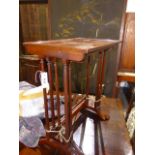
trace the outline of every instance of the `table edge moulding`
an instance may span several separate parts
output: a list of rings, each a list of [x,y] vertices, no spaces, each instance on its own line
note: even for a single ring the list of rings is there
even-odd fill
[[[71,39],[62,39],[56,40],[40,41],[28,42],[24,42],[23,44],[28,52],[32,54],[36,54],[43,57],[49,56],[58,58],[63,59],[75,61],[82,61],[85,57],[86,54],[100,50],[108,49],[115,45],[116,45],[122,41],[117,40],[107,39],[103,39],[77,38],[73,38]]]

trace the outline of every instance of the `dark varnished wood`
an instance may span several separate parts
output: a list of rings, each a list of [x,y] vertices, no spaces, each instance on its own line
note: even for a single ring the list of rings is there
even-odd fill
[[[47,96],[46,88],[43,88],[43,94],[44,100],[45,114],[45,122],[46,120],[45,125],[45,126],[48,131],[50,126],[49,123],[49,118],[48,109]],[[41,59],[40,63],[41,65],[41,71],[43,71],[44,73],[45,69],[45,64],[44,59]],[[48,134],[47,135],[48,137]]]
[[[70,101],[69,86],[69,78],[70,80],[69,75],[69,68],[70,62],[68,61],[63,61],[63,66],[64,64],[63,68],[64,78],[64,88],[65,104],[65,119],[66,135],[67,140],[70,136],[71,130],[71,105]]]
[[[106,56],[106,50],[104,50],[103,54],[101,51],[99,54],[98,70],[97,78],[96,91],[96,100],[100,99],[100,98],[102,94],[104,83],[103,85],[104,79],[104,72],[105,68]],[[100,102],[97,102],[95,106],[99,105]]]
[[[105,68],[106,54],[105,55],[106,51],[105,49],[103,53],[101,52],[99,52],[99,56],[98,67],[97,79],[96,88],[96,96],[95,109],[99,106],[101,101],[100,100],[102,94],[102,90],[104,78],[104,70]],[[99,119],[104,120],[109,120],[110,118],[110,117],[106,112],[102,118],[99,113],[98,114],[96,110],[92,110],[96,113],[94,114],[99,116],[98,120]],[[89,108],[93,109],[90,107],[89,107]]]
[[[24,54],[24,48],[22,42],[23,44],[23,37],[22,30],[22,26],[21,23],[22,25],[21,20],[20,8],[19,10],[19,52],[20,56],[22,54]]]
[[[120,33],[119,39],[122,40],[123,40],[124,33],[125,29],[126,17],[126,12],[127,4],[128,0],[124,0],[124,6],[123,15],[121,21],[121,26],[120,31],[119,35]],[[122,46],[122,41],[118,46],[117,60],[116,69],[116,75],[119,67],[119,65],[121,52]]]
[[[96,102],[98,99],[100,99],[99,88],[100,90],[101,78],[101,73],[102,59],[102,52],[99,52],[98,58],[99,56],[98,67],[97,75],[96,86]],[[96,108],[99,104],[99,102],[97,102],[95,104],[95,106]]]
[[[68,94],[70,106],[72,106],[72,87],[71,74],[71,62],[69,62],[68,65]],[[72,114],[72,109],[71,112]],[[72,117],[71,118],[72,120]]]
[[[135,68],[135,14],[133,13],[127,13],[126,16],[125,29],[123,39],[121,53],[119,66],[119,70],[125,69],[128,70],[133,70],[134,72]]]
[[[48,75],[49,82],[50,88],[50,98],[51,110],[52,118],[51,116],[52,122],[52,126],[54,129],[55,125],[55,120],[54,105],[53,90],[53,77],[52,73],[53,75],[52,68],[52,64],[50,59],[48,58],[46,58],[47,63]]]
[[[101,95],[103,91],[104,84],[103,81],[104,83],[105,70],[106,56],[106,51],[105,49],[102,62],[101,75],[101,79],[100,84],[101,82],[99,90],[99,94],[101,97]]]
[[[90,59],[91,59],[89,55],[87,59],[86,73],[86,99],[87,97],[88,98],[90,87]],[[86,104],[88,104],[88,99],[87,99]]]
[[[29,53],[36,54],[43,56],[48,56],[53,57],[70,60],[77,61],[81,61],[84,59],[85,55],[89,53],[94,52],[101,49],[106,49],[110,48],[115,45],[116,45],[121,41],[115,40],[96,39],[80,38],[75,38],[71,39],[63,39],[55,40],[43,41],[29,42],[25,42],[24,45],[27,51],[29,51]]]
[[[59,85],[58,72],[58,67],[56,61],[56,59],[53,60],[54,65],[55,75],[55,80],[56,86],[55,85],[56,89],[57,105],[57,114],[58,120],[58,124],[59,126],[61,122],[60,121],[60,102],[59,89]]]
[[[38,56],[34,55],[21,55],[19,58],[19,72],[20,70],[19,76],[19,80],[22,81],[26,81],[34,85],[38,85],[40,84],[36,82],[35,79],[35,75],[36,71],[40,70],[40,64],[39,66],[40,60],[40,58]]]
[[[104,77],[105,51],[106,51],[121,42],[117,40],[94,39],[82,38],[74,38],[70,39],[52,40],[46,41],[32,42],[28,42],[24,43],[24,45],[28,51],[28,52],[37,54],[42,57],[42,61],[46,59],[47,66],[48,70],[48,79],[49,77],[51,100],[53,101],[53,92],[51,92],[53,89],[53,85],[51,65],[50,58],[54,60],[58,58],[62,60],[60,61],[63,65],[63,75],[64,101],[65,113],[60,122],[64,125],[65,129],[65,138],[68,139],[61,142],[55,137],[46,137],[44,141],[52,147],[55,140],[57,146],[53,146],[64,150],[64,147],[66,147],[70,150],[70,154],[74,152],[79,155],[83,153],[74,142],[72,138],[72,132],[74,131],[74,127],[77,123],[76,117],[80,114],[85,115],[90,118],[94,120],[95,124],[96,131],[99,126],[97,122],[109,119],[109,115],[101,114],[97,109],[100,105],[100,101],[95,102],[98,106],[93,107],[87,106],[87,98],[89,93],[90,77],[89,78],[90,70],[90,59],[91,53],[95,52],[99,52],[98,73],[97,79],[96,96],[96,100],[100,100],[102,92],[102,85]],[[71,61],[75,61],[80,62],[86,58],[88,55],[88,59],[86,75],[86,94],[83,98],[79,99],[72,108],[72,100],[71,95],[72,97],[71,84]],[[97,148],[99,143],[97,140],[94,144],[95,152],[99,153],[99,149]],[[46,129],[50,128],[49,127],[49,117],[46,113]],[[100,133],[94,131],[96,139]],[[42,71],[46,70],[43,63],[42,64]],[[52,126],[56,125],[55,124],[55,120],[54,122],[52,118]],[[45,105],[45,113],[47,110],[46,103]],[[44,99],[46,94],[44,88]],[[54,108],[51,109],[53,114]],[[54,107],[52,102],[51,107]],[[82,146],[82,139],[80,144]],[[56,81],[58,78],[56,76]],[[64,142],[64,146],[62,145]],[[56,69],[55,72],[56,75]],[[58,94],[58,90],[57,91]]]
[[[57,148],[59,153],[61,155],[71,155],[71,151],[69,150],[69,146],[68,145],[59,143],[59,141],[52,139],[46,140],[48,139],[41,139],[39,143],[41,144],[39,145],[45,145],[45,144],[51,147],[52,150],[52,148],[56,150]]]
[[[30,41],[43,40],[47,40],[48,38],[48,4],[46,3],[40,3],[36,2],[36,3],[26,1],[28,2],[21,2],[19,5],[20,13],[21,31],[23,37],[23,41]]]
[[[124,19],[124,29],[122,37],[122,43],[119,52],[119,56],[118,67],[116,75],[116,80],[118,83],[122,81],[135,82],[135,47],[135,14],[133,13],[126,13]],[[118,90],[117,85],[113,90],[113,96],[116,96],[118,94]],[[128,74],[133,74],[129,76]]]

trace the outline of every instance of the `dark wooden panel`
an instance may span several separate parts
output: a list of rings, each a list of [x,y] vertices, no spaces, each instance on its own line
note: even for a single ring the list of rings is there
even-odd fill
[[[47,40],[48,36],[47,38],[48,20],[47,22],[48,14],[48,5],[46,4],[30,4],[26,3],[28,4],[20,4],[20,12],[22,31],[23,41],[27,41],[42,40]]]
[[[20,55],[24,54],[24,48],[22,42],[23,44],[23,40],[22,31],[21,20],[20,19],[21,19],[20,15],[20,11],[19,13],[19,56]]]
[[[133,13],[127,13],[126,16],[126,21],[124,35],[123,40],[121,53],[120,57],[120,61],[119,70],[123,70],[132,71],[135,69],[135,14]]]
[[[126,13],[125,16],[123,23],[124,23],[122,27],[122,39],[121,37],[122,43],[119,48],[118,52],[117,61],[116,78],[115,80],[119,82],[122,81],[127,81],[134,82],[135,80],[135,74],[134,76],[135,68],[135,14],[130,12],[131,13]],[[114,88],[113,89],[113,96],[117,96],[116,95],[118,92],[118,88],[116,87]],[[120,73],[122,74],[119,74]]]
[[[40,70],[40,60],[38,58],[34,59],[28,58],[25,56],[26,57],[22,56],[24,57],[21,56],[20,58],[19,69],[20,73],[19,74],[19,80],[22,81],[26,81],[32,84],[37,85],[37,83],[35,81],[35,72],[38,70]]]

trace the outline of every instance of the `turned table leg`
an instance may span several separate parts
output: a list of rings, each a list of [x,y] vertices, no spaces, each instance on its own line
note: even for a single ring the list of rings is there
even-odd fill
[[[71,90],[70,85],[71,80],[70,77],[70,62],[66,60],[64,60],[63,63],[63,75],[64,85],[64,89],[65,105],[65,128],[66,132],[65,135],[66,139],[69,139],[70,138],[71,130],[72,123],[72,119],[71,112],[72,114],[71,107],[72,109],[71,100],[71,96],[70,92],[71,92],[70,88]]]
[[[101,114],[97,111],[99,110],[97,110],[100,105],[101,101],[102,92],[103,90],[104,74],[105,65],[106,57],[106,51],[108,50],[104,50],[104,52],[101,52],[100,50],[99,55],[98,68],[97,72],[96,87],[96,96],[95,100],[94,107],[88,106],[88,105],[87,103],[87,108],[83,110],[83,114],[84,113],[86,112],[91,118],[98,119],[103,120],[101,121],[109,120],[110,116],[105,112],[104,111],[104,115],[102,111],[102,117]],[[90,64],[90,57],[88,57],[87,68],[87,73],[86,90],[86,95],[88,98],[89,90],[89,85],[90,81],[89,74],[90,70],[89,72]]]
[[[104,50],[104,52],[99,52],[99,56],[98,67],[97,79],[96,90],[96,97],[95,106],[96,112],[99,105],[100,107],[102,93],[103,89],[104,75],[105,69],[106,55],[106,51],[108,50]],[[101,120],[109,120],[110,118],[109,113],[108,115],[105,111],[103,115],[103,112],[101,117],[100,113],[97,112],[97,115],[103,119]]]

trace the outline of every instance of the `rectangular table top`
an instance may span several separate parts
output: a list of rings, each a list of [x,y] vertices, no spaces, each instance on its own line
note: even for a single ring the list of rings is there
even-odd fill
[[[115,45],[121,42],[119,40],[103,39],[82,38],[73,38],[71,39],[62,39],[56,40],[40,41],[28,42],[24,42],[24,45],[27,51],[32,54],[36,54],[40,56],[47,57],[52,57],[59,58],[67,60],[79,61],[83,60],[86,54],[97,51],[102,51],[106,49],[110,48]]]

